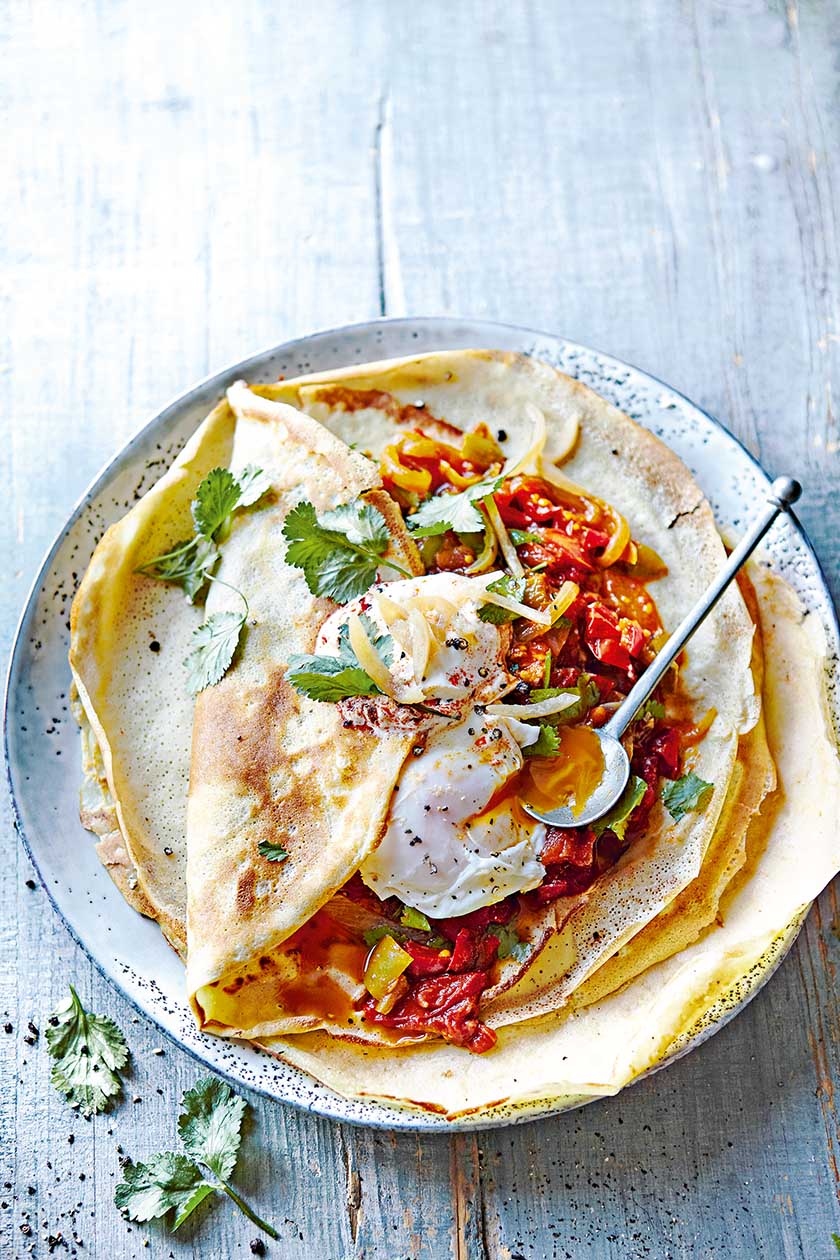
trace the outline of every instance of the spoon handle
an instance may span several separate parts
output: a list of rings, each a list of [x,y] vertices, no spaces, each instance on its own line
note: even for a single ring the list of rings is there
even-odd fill
[[[637,681],[625,699],[602,730],[616,739],[620,738],[641,707],[651,694],[686,643],[702,623],[781,513],[788,511],[801,495],[801,486],[795,479],[781,476],[773,482],[767,510],[756,521],[732,553],[726,565],[714,582],[676,628],[653,661]]]

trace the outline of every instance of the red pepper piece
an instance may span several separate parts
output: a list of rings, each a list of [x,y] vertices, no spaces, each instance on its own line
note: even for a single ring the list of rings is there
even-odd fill
[[[406,940],[401,947],[412,956],[412,962],[406,972],[409,979],[417,980],[445,973],[450,967],[452,960],[451,951],[448,956],[442,955],[439,950],[417,942]]]
[[[431,1032],[441,1035],[454,1044],[463,1046],[479,1054],[491,1048],[496,1042],[495,1034],[478,1020],[479,1001],[488,979],[486,972],[469,972],[455,976],[448,975],[419,981],[388,1015],[377,1012],[372,1000],[365,1005],[365,1016],[373,1022],[405,1032]]]
[[[544,844],[539,859],[545,867],[553,866],[561,862],[566,862],[573,866],[581,868],[592,866],[593,852],[596,838],[593,829],[548,827]]]

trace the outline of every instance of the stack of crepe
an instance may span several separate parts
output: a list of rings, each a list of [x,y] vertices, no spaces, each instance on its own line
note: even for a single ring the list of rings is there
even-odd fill
[[[586,895],[556,903],[532,924],[529,960],[504,966],[482,1007],[482,1018],[499,1032],[496,1048],[479,1057],[432,1037],[401,1039],[387,1029],[355,1023],[336,996],[359,982],[345,964],[341,941],[318,938],[318,914],[328,903],[340,921],[341,891],[380,841],[394,786],[415,740],[410,732],[382,737],[343,725],[336,707],[299,696],[284,675],[291,654],[312,651],[316,634],[336,605],[311,594],[301,571],[285,560],[284,519],[305,498],[321,513],[362,495],[385,516],[391,540],[380,576],[394,576],[389,557],[410,573],[423,571],[398,509],[381,486],[377,457],[407,423],[444,436],[484,423],[505,431],[509,450],[528,445],[528,407],[538,406],[549,426],[544,460],[616,507],[669,567],[657,586],[657,604],[665,626],[673,626],[719,570],[726,556],[709,507],[686,467],[661,442],[580,384],[525,356],[476,351],[433,354],[229,391],[155,487],[101,539],[73,604],[71,659],[83,745],[82,821],[99,836],[98,852],[124,895],[141,913],[154,917],[186,965],[186,990],[199,1024],[209,1033],[253,1040],[347,1096],[375,1098],[448,1115],[564,1105],[616,1091],[673,1053],[745,999],[781,956],[815,896],[840,866],[840,768],[824,696],[826,645],[821,628],[767,565],[754,563],[740,593],[733,587],[692,643],[683,673],[696,711],[717,713],[698,750],[697,772],[715,787],[706,809],[674,824],[660,807],[643,838]],[[209,612],[236,607],[234,588],[248,591],[249,615],[243,645],[223,680],[192,698],[183,684],[183,662],[201,614],[174,589],[137,571],[191,530],[190,503],[211,468],[262,467],[272,483],[268,502],[235,518],[207,603]],[[259,843],[281,841],[289,856],[281,863],[266,860]]]

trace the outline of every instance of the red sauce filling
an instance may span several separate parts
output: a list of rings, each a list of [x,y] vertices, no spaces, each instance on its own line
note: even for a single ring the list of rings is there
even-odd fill
[[[546,607],[565,581],[577,582],[580,591],[562,619],[546,632],[525,619],[515,622],[506,666],[520,681],[508,701],[526,703],[533,688],[580,688],[582,701],[573,721],[598,727],[629,690],[654,654],[662,627],[647,584],[666,571],[656,556],[632,542],[620,517],[608,505],[587,494],[531,475],[508,478],[493,497],[504,525],[530,535],[515,541],[527,578],[526,599],[533,607]],[[607,829],[597,838],[591,829],[548,829],[541,857],[547,874],[538,888],[467,915],[431,922],[430,941],[402,940],[413,960],[404,975],[408,988],[388,1013],[379,1012],[372,997],[362,1005],[366,1021],[409,1034],[432,1033],[479,1054],[495,1045],[496,1034],[480,1020],[480,1004],[499,954],[500,931],[514,925],[521,906],[537,909],[587,890],[645,829],[662,777],[679,777],[683,749],[703,736],[691,723],[672,678],[656,696],[674,717],[646,718],[634,724],[631,771],[645,782],[644,795],[630,816],[623,840]],[[383,483],[408,513],[428,494],[450,493],[499,470],[505,457],[486,428],[480,427],[461,447],[435,440],[418,430],[403,435],[385,454],[382,464]],[[449,532],[434,539],[435,554],[426,556],[428,571],[464,571],[476,560],[476,540]],[[381,902],[355,876],[343,893],[377,906],[384,918],[397,917],[400,903]]]

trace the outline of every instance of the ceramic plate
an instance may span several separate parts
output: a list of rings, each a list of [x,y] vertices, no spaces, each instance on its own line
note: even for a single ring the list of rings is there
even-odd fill
[[[91,837],[77,822],[80,775],[79,741],[67,700],[70,678],[67,662],[69,600],[99,537],[159,476],[232,381],[241,378],[254,382],[432,350],[478,347],[514,350],[539,357],[588,385],[662,438],[689,465],[712,503],[720,528],[737,534],[745,524],[744,516],[765,494],[769,478],[743,447],[713,419],[663,383],[613,358],[553,336],[511,326],[446,318],[384,320],[320,333],[266,351],[207,380],[166,408],[117,455],[78,503],[39,571],[22,616],[11,660],[6,699],[6,759],[18,830],[57,911],[101,971],[148,1017],[205,1065],[239,1083],[284,1102],[341,1120],[394,1129],[462,1129],[517,1122],[551,1114],[553,1109],[525,1107],[455,1122],[369,1103],[346,1101],[305,1074],[252,1049],[198,1033],[185,1001],[183,968],[154,923],[137,915],[124,901],[97,858]],[[805,606],[824,622],[831,653],[829,687],[833,714],[838,718],[838,627],[819,565],[803,532],[788,521],[773,530],[768,547],[778,572],[795,588]]]

